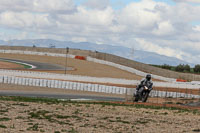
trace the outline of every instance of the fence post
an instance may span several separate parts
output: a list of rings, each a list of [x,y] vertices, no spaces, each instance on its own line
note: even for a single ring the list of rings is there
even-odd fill
[[[128,102],[127,94],[128,92],[126,88],[125,97],[125,102]]]
[[[193,99],[192,90],[193,89],[190,89],[191,101]]]
[[[188,93],[188,88],[186,88],[186,98],[187,100],[189,96]]]
[[[166,90],[165,93],[166,91],[165,98],[165,103],[167,103],[167,98],[168,88],[166,86]]]
[[[199,89],[199,103],[200,101],[200,87]]]
[[[158,94],[159,96],[158,92],[159,94],[158,90],[156,90],[157,94],[157,105],[158,103],[158,96],[159,98]]]

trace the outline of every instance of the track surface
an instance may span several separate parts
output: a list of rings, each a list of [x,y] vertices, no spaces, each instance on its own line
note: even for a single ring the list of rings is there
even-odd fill
[[[122,98],[112,97],[100,96],[84,95],[68,94],[59,94],[45,93],[41,93],[25,92],[21,92],[11,91],[13,92],[7,91],[0,91],[0,96],[17,96],[30,97],[34,97],[51,98],[62,99],[71,100],[69,99],[77,100],[75,99],[80,100],[87,100],[104,101],[123,101],[126,99]]]
[[[7,62],[11,61],[14,62],[12,61],[17,62],[26,63],[32,65],[37,67],[32,69],[34,70],[65,70],[65,67],[63,67],[59,65],[46,63],[37,62],[31,61],[18,60],[14,59],[0,58],[0,60],[5,61],[9,61]],[[68,67],[67,70],[71,70],[73,69]]]

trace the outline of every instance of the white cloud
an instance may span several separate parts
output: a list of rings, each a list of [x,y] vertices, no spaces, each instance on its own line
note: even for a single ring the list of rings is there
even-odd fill
[[[72,1],[73,0],[34,0],[33,3],[34,11],[43,12],[54,12],[65,13],[70,12],[75,10],[75,6]]]
[[[110,6],[109,0],[87,0],[83,5],[89,8],[94,9],[98,9],[102,10],[108,7],[109,6]]]
[[[73,37],[72,40],[74,42],[87,42],[87,39],[83,37]]]
[[[196,3],[200,3],[200,1],[198,0],[173,0],[176,2],[189,2]]]
[[[119,17],[119,20],[118,20],[120,24],[125,24],[123,25],[131,26],[131,28],[153,28],[156,23],[160,20],[160,17],[158,12],[155,12],[155,9],[156,3],[150,0],[149,1],[145,0],[141,1],[143,2],[136,3],[132,3],[126,6],[122,11]]]
[[[1,12],[8,11],[15,11],[19,12],[28,11],[32,12],[49,13],[55,12],[64,13],[75,11],[76,8],[72,0],[1,0],[0,3],[0,10]]]
[[[200,56],[198,49],[200,49],[200,26],[194,26],[190,23],[200,21],[200,6],[186,3],[190,0],[183,0],[183,2],[177,2],[174,6],[161,2],[156,2],[152,0],[143,0],[139,2],[133,2],[118,10],[113,9],[107,0],[90,0],[82,5],[78,6],[75,5],[73,0],[0,0],[0,28],[18,30],[19,32],[8,34],[0,34],[0,39],[4,39],[6,35],[11,39],[18,38],[31,38],[30,34],[26,33],[33,33],[32,38],[49,38],[54,39],[76,41],[76,42],[83,41],[111,44],[121,45],[134,48],[153,52],[182,59],[197,61],[196,57]],[[194,3],[198,1],[193,0]],[[195,57],[191,56],[195,54]]]
[[[194,30],[198,32],[200,32],[200,25],[197,25],[193,27],[193,31]]]
[[[7,12],[3,12],[1,15],[0,13],[0,24],[3,25],[4,25],[11,28],[22,29],[27,29],[32,28],[30,29],[40,28],[49,27],[53,26],[49,20],[48,18],[48,14],[34,14],[27,12],[20,12],[22,13],[16,12],[18,13],[14,12],[10,12],[11,11]]]
[[[168,21],[163,21],[165,22],[161,22],[159,23],[157,28],[156,29],[155,28],[153,32],[154,34],[162,36],[163,35],[173,35],[174,29],[173,25]]]
[[[140,49],[143,50],[147,49],[148,51],[157,53],[163,55],[173,57],[175,57],[179,59],[183,59],[183,57],[181,57],[185,54],[184,53],[177,49],[173,49],[168,47],[163,47],[148,41],[146,41],[143,39],[141,39],[137,38],[136,40],[140,45]]]

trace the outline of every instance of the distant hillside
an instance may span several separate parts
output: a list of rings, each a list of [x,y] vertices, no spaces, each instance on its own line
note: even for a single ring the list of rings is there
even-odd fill
[[[34,45],[37,47],[47,47],[54,46],[57,48],[63,48],[67,47],[71,48],[96,51],[107,53],[108,53],[120,56],[125,58],[132,59],[136,61],[141,62],[147,64],[152,64],[159,65],[166,64],[175,66],[179,64],[188,64],[192,66],[194,66],[194,64],[189,63],[179,59],[172,57],[170,57],[151,52],[136,50],[134,50],[134,52],[129,48],[121,46],[114,46],[110,45],[102,44],[101,45],[93,43],[85,42],[76,43],[67,41],[59,41],[48,39],[38,39],[34,40],[16,40],[4,41],[0,40],[0,44],[2,45],[17,46],[28,46],[32,47]]]

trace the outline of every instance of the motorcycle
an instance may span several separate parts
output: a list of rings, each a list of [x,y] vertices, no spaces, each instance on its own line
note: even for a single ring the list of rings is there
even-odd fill
[[[146,102],[149,96],[149,92],[150,93],[152,89],[151,89],[146,86],[141,87],[138,91],[137,91],[134,93],[133,98],[133,102],[138,102],[140,99],[142,102]]]

